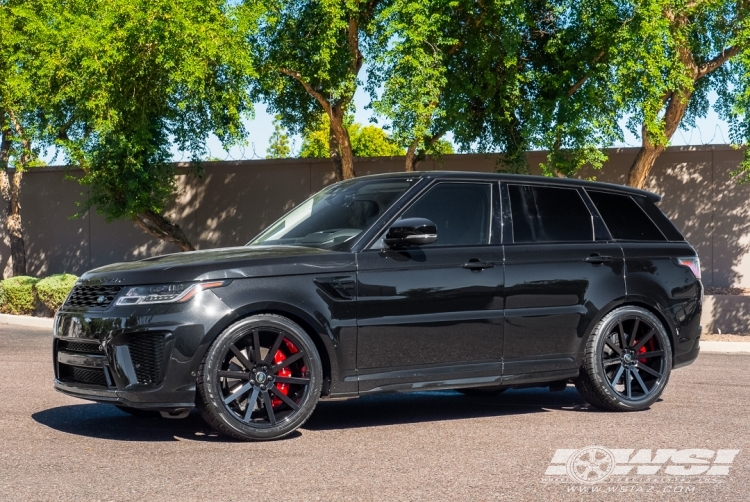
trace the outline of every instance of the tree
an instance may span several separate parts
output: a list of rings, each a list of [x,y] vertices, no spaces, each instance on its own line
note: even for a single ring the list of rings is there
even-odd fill
[[[9,237],[12,262],[12,276],[27,275],[25,244],[20,201],[23,173],[30,168],[41,165],[40,154],[52,142],[46,128],[42,111],[49,99],[45,86],[38,84],[49,69],[50,61],[50,49],[55,37],[46,22],[58,3],[32,0],[0,0],[0,194],[6,204],[5,227]]]
[[[273,122],[274,126],[274,131],[271,136],[269,142],[269,146],[266,152],[266,158],[273,159],[286,158],[291,157],[291,148],[288,134],[286,130],[280,123],[280,116],[276,115]]]
[[[360,157],[400,156],[404,154],[404,149],[399,147],[388,135],[383,129],[374,125],[363,126],[358,123],[354,123],[351,114],[344,117],[344,124],[351,141],[353,156]],[[328,140],[330,128],[327,115],[322,115],[314,128],[303,131],[303,141],[299,156],[305,158],[323,158],[328,157]]]
[[[266,0],[246,0],[245,5],[252,9],[261,4],[267,8],[258,19],[255,32],[249,36],[254,60],[258,61],[260,78],[254,93],[268,104],[269,110],[280,115],[282,124],[294,135],[315,128],[321,111],[327,115],[329,123],[328,154],[334,164],[338,179],[348,179],[355,176],[352,143],[344,122],[359,82],[359,74],[364,62],[364,50],[369,47],[368,38],[383,3],[377,0]]]
[[[528,144],[519,130],[519,114],[523,97],[521,91],[522,35],[526,22],[524,1],[512,0],[489,2],[476,2],[469,0],[395,0],[384,13],[388,21],[378,24],[380,44],[389,47],[373,61],[373,76],[369,84],[374,111],[392,121],[395,139],[407,149],[405,170],[414,170],[448,132],[452,132],[455,141],[462,151],[503,152],[506,165],[525,164],[525,148]]]
[[[708,95],[713,89],[720,96],[716,108],[733,126],[735,143],[747,143],[750,133],[747,128],[749,38],[748,1],[708,0],[689,1],[661,0],[630,1],[612,0],[590,0],[586,2],[563,1],[552,2],[533,15],[543,27],[532,38],[531,50],[525,58],[532,86],[523,92],[531,104],[530,120],[524,128],[530,146],[549,149],[548,161],[543,167],[546,174],[572,176],[586,163],[600,168],[606,157],[603,148],[623,137],[618,122],[627,117],[630,131],[641,137],[641,148],[629,170],[628,185],[643,188],[654,163],[680,126],[693,126],[697,117],[705,115],[709,107]]]
[[[750,84],[750,2],[746,0],[647,1],[633,9],[630,19],[616,37],[616,46],[611,51],[615,86],[628,114],[632,114],[629,124],[633,132],[640,132],[642,145],[629,171],[628,185],[643,188],[656,159],[664,150],[675,132],[682,124],[693,125],[696,117],[705,116],[709,106],[708,95],[713,89],[719,93],[718,111],[734,126],[733,137],[737,143],[747,143],[750,138],[748,127],[748,91]],[[746,172],[749,164],[746,160],[743,166]]]
[[[80,183],[88,188],[88,197],[82,206],[82,213],[93,207],[110,221],[121,218],[130,219],[147,233],[186,250],[194,249],[182,229],[163,214],[177,196],[176,169],[171,162],[173,146],[190,155],[196,162],[194,171],[200,173],[199,159],[205,156],[205,139],[213,132],[226,146],[240,140],[244,134],[242,118],[253,110],[247,92],[254,73],[234,9],[221,0],[99,0],[93,1],[71,0],[54,26],[67,37],[58,49],[59,66],[49,80],[56,96],[53,118],[59,145],[64,148],[71,162],[85,170]]]

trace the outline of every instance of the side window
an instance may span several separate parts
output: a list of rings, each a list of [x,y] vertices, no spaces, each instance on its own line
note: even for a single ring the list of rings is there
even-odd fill
[[[621,240],[656,241],[664,241],[665,237],[639,205],[629,196],[586,190],[588,194],[599,212],[614,239]]]
[[[511,207],[514,243],[544,242],[585,241],[593,241],[593,228],[591,215],[577,190],[573,189],[516,185],[508,185]]]
[[[416,217],[429,219],[436,224],[438,237],[437,241],[429,246],[480,245],[489,243],[491,205],[491,185],[476,183],[439,183],[418,199],[401,217],[402,219]]]

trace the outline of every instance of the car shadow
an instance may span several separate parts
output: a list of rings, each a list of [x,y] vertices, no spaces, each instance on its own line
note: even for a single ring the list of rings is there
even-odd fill
[[[599,411],[585,406],[575,388],[570,387],[560,392],[550,392],[545,388],[510,390],[496,396],[467,396],[455,391],[414,392],[366,396],[345,401],[320,401],[313,415],[302,428],[311,430],[328,430],[406,424],[424,422],[454,420],[510,415],[518,415],[545,412],[552,410],[587,411]]]
[[[545,412],[550,410],[589,411],[588,407],[582,404],[579,394],[571,386],[564,391],[552,393],[545,389],[509,390],[499,396],[483,397],[470,397],[455,391],[420,392],[374,395],[343,401],[321,401],[303,429],[319,431],[477,418]],[[186,419],[174,419],[134,417],[110,405],[89,403],[55,407],[31,415],[36,422],[61,432],[93,438],[117,441],[139,441],[158,442],[187,440],[219,442],[232,440],[218,434],[194,411]],[[296,432],[285,439],[299,437],[300,433]]]

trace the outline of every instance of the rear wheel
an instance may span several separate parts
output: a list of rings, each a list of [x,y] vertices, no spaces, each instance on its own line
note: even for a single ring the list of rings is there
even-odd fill
[[[640,307],[628,306],[616,309],[605,316],[596,327],[587,344],[581,373],[576,382],[576,387],[586,401],[597,408],[613,411],[631,411],[645,409],[655,402],[662,393],[668,381],[672,365],[671,343],[663,325],[652,313]]]
[[[204,419],[219,432],[240,440],[267,440],[280,438],[292,432],[304,423],[312,413],[320,396],[322,381],[322,363],[312,340],[295,322],[277,315],[264,314],[254,316],[235,323],[219,336],[207,352],[198,374],[198,406]]]

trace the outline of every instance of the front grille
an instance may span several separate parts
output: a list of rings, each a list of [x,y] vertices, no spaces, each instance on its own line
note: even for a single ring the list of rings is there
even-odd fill
[[[88,286],[79,285],[74,287],[65,304],[64,307],[77,308],[89,308],[106,309],[113,301],[122,288],[122,286],[104,286],[106,285]]]
[[[102,354],[104,353],[98,341],[86,342],[62,340],[58,340],[58,344],[57,346],[58,350],[62,350],[72,352],[77,352],[93,354]]]
[[[75,383],[80,383],[103,386],[107,387],[107,381],[103,369],[82,368],[82,367],[60,364],[59,371],[59,378],[63,381]]]
[[[152,385],[157,384],[161,373],[165,342],[164,336],[160,334],[145,334],[134,337],[128,344],[129,351],[139,384]]]

